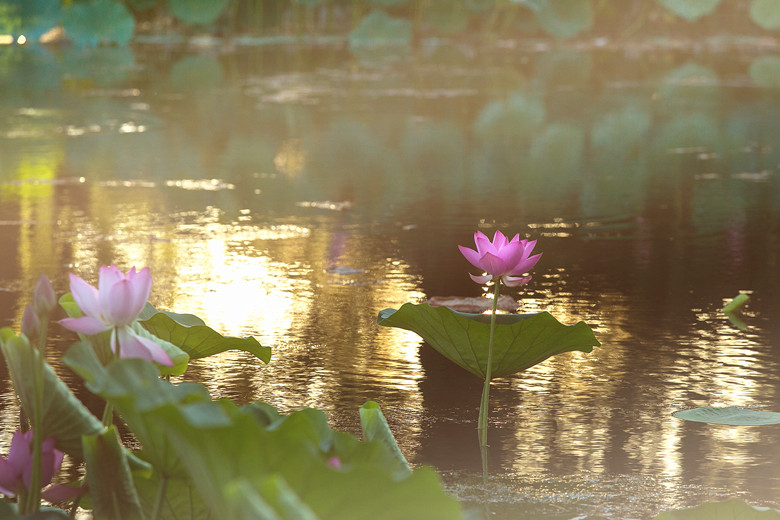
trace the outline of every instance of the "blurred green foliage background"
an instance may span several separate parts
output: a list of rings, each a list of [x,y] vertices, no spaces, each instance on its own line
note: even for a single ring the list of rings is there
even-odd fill
[[[655,35],[685,34],[695,36],[703,31],[754,35],[780,28],[780,2],[775,0],[390,0],[1,0],[0,5],[0,35],[12,36],[15,42],[22,35],[24,43],[35,43],[52,28],[60,27],[75,46],[126,45],[140,34],[203,34],[263,37],[294,34],[348,36],[351,43],[409,43],[420,37],[450,37],[487,38],[551,36],[562,39],[592,35],[623,36],[649,30]]]

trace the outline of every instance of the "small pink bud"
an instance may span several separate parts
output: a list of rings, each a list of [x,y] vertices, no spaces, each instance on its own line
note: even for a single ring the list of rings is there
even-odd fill
[[[25,309],[23,316],[21,325],[22,333],[29,339],[36,337],[40,330],[40,321],[32,306],[28,304]]]
[[[36,313],[40,316],[48,316],[56,306],[57,302],[55,293],[49,280],[45,274],[42,274],[39,279],[35,287],[33,297],[33,306]]]
[[[338,470],[341,468],[341,462],[339,457],[335,456],[327,460],[327,465],[333,469]]]

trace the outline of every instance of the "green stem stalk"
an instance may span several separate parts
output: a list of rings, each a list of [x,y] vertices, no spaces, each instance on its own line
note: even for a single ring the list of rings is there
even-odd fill
[[[485,372],[485,379],[480,406],[478,424],[478,434],[481,449],[487,447],[487,430],[489,399],[489,395],[492,367],[493,348],[497,306],[499,295],[500,279],[496,279],[495,283],[492,312],[491,316],[487,364]]]
[[[159,482],[158,486],[157,495],[155,501],[154,508],[152,513],[151,520],[157,520],[160,516],[164,499],[166,494],[167,482],[167,477],[164,475],[162,475]]]
[[[40,317],[40,325],[38,337],[37,360],[34,376],[34,401],[32,417],[33,441],[32,439],[33,461],[30,484],[25,503],[25,513],[36,513],[40,507],[41,494],[43,423],[42,408],[43,408],[45,348],[48,317]]]

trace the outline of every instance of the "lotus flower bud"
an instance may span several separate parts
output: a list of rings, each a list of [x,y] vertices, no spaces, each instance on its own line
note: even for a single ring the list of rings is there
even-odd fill
[[[37,336],[40,330],[40,321],[32,306],[28,304],[25,309],[23,316],[21,325],[22,333],[29,338]]]
[[[55,293],[49,280],[45,274],[42,274],[39,279],[35,287],[33,297],[33,307],[38,316],[48,316],[56,306],[57,302]]]

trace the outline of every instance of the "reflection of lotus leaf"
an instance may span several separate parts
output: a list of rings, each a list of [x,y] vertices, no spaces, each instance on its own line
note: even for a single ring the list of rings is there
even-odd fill
[[[349,33],[348,39],[350,46],[365,46],[409,45],[411,39],[411,24],[406,20],[393,18],[380,10],[374,10],[363,18],[355,29]]]
[[[174,16],[183,22],[191,24],[207,25],[215,21],[224,10],[227,5],[227,0],[169,0],[170,9]]]
[[[550,87],[558,87],[562,85],[571,85],[580,87],[590,79],[592,71],[592,58],[590,53],[581,53],[567,48],[544,53],[537,62],[536,75],[544,84]]]
[[[426,12],[426,19],[438,32],[446,34],[451,34],[463,31],[468,25],[470,18],[470,14],[467,9],[462,0],[438,0],[435,2],[431,2]]]
[[[752,61],[749,70],[749,75],[752,81],[756,84],[763,87],[776,87],[780,86],[780,57],[776,56],[762,56]],[[777,5],[780,6],[780,1]]]
[[[715,150],[720,140],[720,134],[718,120],[711,116],[699,113],[693,114],[682,114],[675,117],[661,128],[658,133],[657,143],[661,148],[658,153],[668,153],[689,148],[704,147]]]
[[[69,77],[90,81],[99,86],[108,86],[123,82],[127,79],[127,74],[132,68],[135,63],[133,51],[126,47],[108,48],[91,48],[83,49],[75,48],[68,51],[63,60],[63,69]]]
[[[720,0],[657,0],[668,9],[677,15],[688,20],[695,20],[712,12],[720,2]]]
[[[770,30],[780,28],[780,3],[776,0],[753,0],[750,7],[750,17],[756,24],[765,29]]]
[[[222,83],[223,77],[222,65],[213,57],[199,54],[199,55],[186,56],[172,66],[169,77],[171,85],[177,90],[189,91],[203,89],[213,88]]]
[[[445,180],[455,177],[464,170],[465,159],[464,152],[466,148],[465,139],[459,127],[453,124],[439,123],[433,123],[422,126],[418,125],[409,126],[404,135],[401,147],[406,164],[405,171],[426,183],[435,180]]]
[[[720,103],[720,95],[719,78],[711,68],[702,66],[695,63],[687,63],[669,73],[664,79],[657,96],[658,102],[670,111],[676,113],[682,109],[716,109]]]
[[[8,46],[0,51],[0,85],[2,93],[1,100],[7,104],[12,104],[12,96],[11,87],[23,95],[28,96],[30,91],[53,89],[59,88],[62,82],[62,68],[58,58],[45,47],[24,48],[16,46]],[[21,107],[29,100],[19,101]]]
[[[9,34],[13,36],[24,35],[27,39],[28,44],[35,44],[43,34],[60,22],[62,11],[60,0],[4,0],[0,6],[0,34]]]
[[[63,28],[75,45],[80,46],[96,46],[101,43],[116,43],[123,46],[127,44],[133,36],[135,27],[135,20],[127,8],[121,3],[115,0],[97,0],[87,3],[73,3],[65,9],[63,17]]]
[[[581,128],[568,124],[552,124],[540,135],[535,138],[531,148],[531,162],[536,171],[546,173],[544,182],[555,184],[567,184],[582,168],[585,137],[584,132]]]
[[[536,129],[544,122],[546,115],[544,107],[538,98],[525,96],[521,93],[514,93],[505,101],[493,101],[487,104],[476,119],[475,126],[475,132],[482,139],[488,141],[496,141],[516,144],[529,138]]]
[[[541,8],[536,11],[536,18],[541,27],[550,34],[558,38],[569,38],[584,30],[589,29],[593,22],[593,8],[591,0],[548,0],[541,3]]]
[[[597,153],[607,155],[611,157],[624,157],[644,139],[651,125],[651,118],[647,111],[632,105],[627,105],[620,110],[603,115],[594,124],[591,133],[591,143]]]

